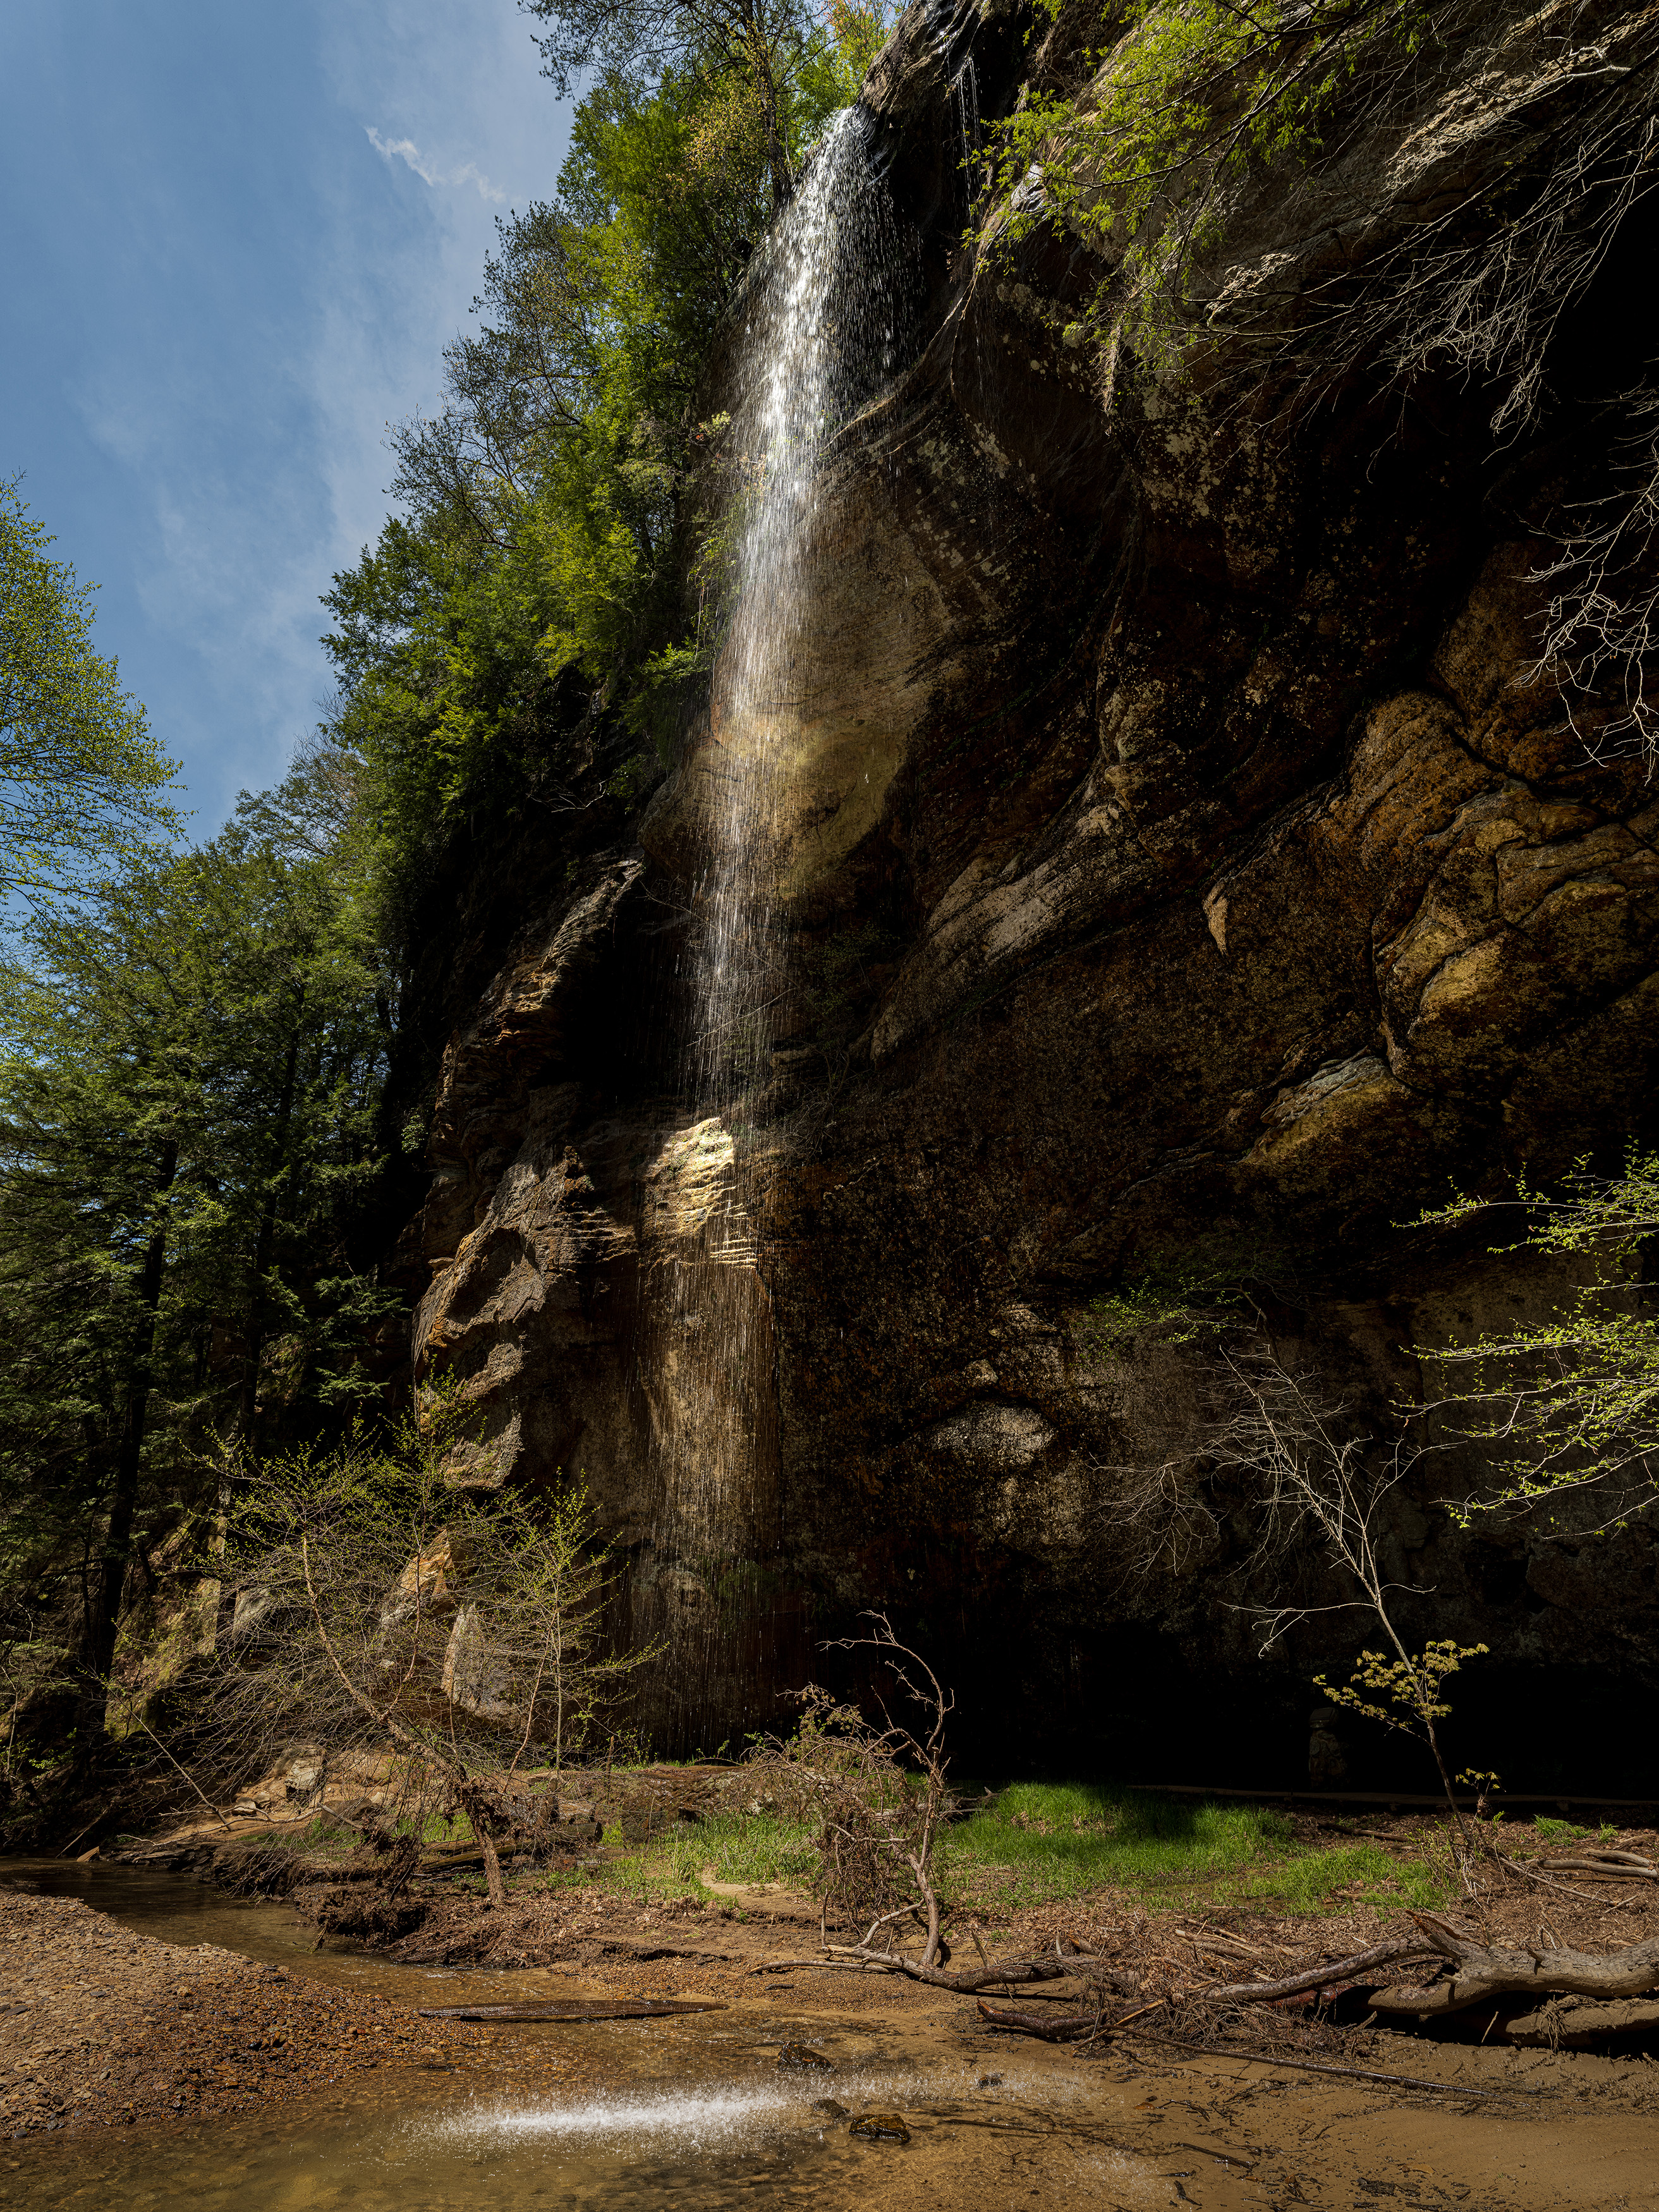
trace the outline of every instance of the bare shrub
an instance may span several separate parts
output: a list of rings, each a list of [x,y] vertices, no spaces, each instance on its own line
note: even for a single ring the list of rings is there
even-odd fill
[[[1569,526],[1556,532],[1558,558],[1534,573],[1533,581],[1553,584],[1539,659],[1522,681],[1553,677],[1577,731],[1587,707],[1597,716],[1594,727],[1578,731],[1593,758],[1604,761],[1634,756],[1643,760],[1650,779],[1659,754],[1659,708],[1648,694],[1648,665],[1659,637],[1659,389],[1648,384],[1622,400],[1627,427],[1614,446],[1613,489],[1570,511]]]
[[[832,1918],[859,1933],[851,1951],[881,1955],[895,1953],[901,1923],[914,1923],[923,1934],[919,1965],[931,1970],[941,1956],[940,1905],[934,1875],[934,1852],[939,1828],[951,1807],[944,1744],[945,1723],[955,1704],[924,1660],[898,1641],[885,1615],[871,1614],[872,1633],[843,1640],[840,1647],[879,1653],[894,1686],[921,1714],[915,1729],[892,1720],[884,1706],[879,1727],[816,1684],[799,1693],[802,1717],[792,1736],[766,1739],[749,1764],[757,1782],[789,1817],[809,1819],[816,1824],[823,1924]],[[875,1940],[883,1929],[892,1931],[880,1946]]]
[[[1251,1532],[1248,1566],[1272,1569],[1311,1537],[1352,1594],[1321,1605],[1305,1600],[1250,1604],[1264,1656],[1296,1626],[1316,1613],[1360,1612],[1377,1624],[1388,1649],[1363,1652],[1347,1686],[1315,1681],[1332,1702],[1417,1737],[1429,1750],[1440,1777],[1450,1815],[1468,1850],[1472,1849],[1440,1739],[1438,1723],[1450,1712],[1443,1694],[1446,1678],[1485,1646],[1462,1647],[1445,1638],[1413,1650],[1404,1639],[1394,1618],[1398,1596],[1426,1595],[1422,1586],[1395,1582],[1382,1557],[1381,1526],[1385,1502],[1420,1456],[1399,1440],[1384,1443],[1358,1430],[1344,1405],[1328,1397],[1313,1372],[1293,1373],[1264,1345],[1243,1342],[1225,1348],[1210,1365],[1211,1423],[1179,1458],[1137,1472],[1129,1483],[1124,1525],[1141,1537],[1139,1564],[1150,1569],[1172,1540],[1170,1533],[1219,1521],[1213,1492],[1221,1489]]]
[[[1659,125],[1626,82],[1635,69],[1650,79],[1655,64],[1651,34],[1628,65],[1581,76],[1585,104],[1532,150],[1532,161],[1503,166],[1493,178],[1378,252],[1358,285],[1331,285],[1328,313],[1314,327],[1350,361],[1375,352],[1392,381],[1403,384],[1444,370],[1485,384],[1493,395],[1493,437],[1508,441],[1535,421],[1546,396],[1546,370],[1553,339],[1601,270],[1627,216],[1654,187]]]
[[[234,1619],[214,1657],[204,1750],[225,1770],[302,1739],[314,1747],[320,1773],[347,1753],[380,1753],[392,1775],[392,1810],[419,1836],[434,1814],[465,1814],[482,1849],[492,1903],[505,1903],[495,1844],[507,1833],[536,1829],[538,1799],[525,1784],[528,1768],[561,1769],[600,1729],[654,1650],[613,1652],[604,1638],[605,1603],[614,1579],[610,1547],[599,1540],[586,1488],[576,1483],[547,1500],[449,1488],[442,1474],[452,1437],[442,1419],[409,1426],[387,1450],[358,1435],[328,1455],[296,1455],[229,1468],[226,1571],[236,1591]]]

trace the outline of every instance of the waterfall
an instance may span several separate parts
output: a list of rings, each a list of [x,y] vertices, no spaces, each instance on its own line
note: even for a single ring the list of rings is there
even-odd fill
[[[745,1671],[738,1644],[763,1607],[766,1559],[777,1545],[770,1305],[757,1261],[778,1153],[753,1129],[752,1097],[765,1080],[789,996],[788,918],[778,879],[799,768],[811,746],[810,656],[801,648],[825,557],[817,532],[836,435],[891,375],[899,357],[899,321],[913,251],[870,159],[868,114],[856,107],[842,112],[805,166],[795,194],[752,261],[744,285],[724,445],[728,583],[710,692],[706,861],[696,892],[682,1085],[692,1113],[680,1137],[677,1189],[697,1193],[697,1243],[665,1273],[650,1300],[654,1441],[661,1487],[657,1540],[658,1620],[673,1653],[674,1690],[689,1730],[713,1724],[732,1702],[710,1680],[715,1669]]]
[[[987,180],[983,133],[981,121],[976,68],[971,52],[949,87],[951,110],[956,120],[962,151],[961,163],[967,214],[970,222],[976,216]]]
[[[749,280],[729,437],[739,483],[735,594],[714,675],[710,731],[724,757],[708,869],[700,892],[703,921],[695,977],[696,1027],[687,1072],[696,1097],[727,1113],[763,1070],[787,975],[773,883],[802,704],[797,650],[817,580],[814,525],[821,507],[826,451],[836,433],[890,374],[896,356],[896,282],[903,255],[890,200],[869,163],[865,111],[843,110],[814,156]]]

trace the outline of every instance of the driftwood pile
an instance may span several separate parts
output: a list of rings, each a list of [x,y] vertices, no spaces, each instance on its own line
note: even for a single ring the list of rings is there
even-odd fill
[[[1308,2010],[1345,2001],[1348,2018],[1418,2024],[1484,2013],[1486,2040],[1579,2049],[1659,2030],[1659,1936],[1601,1954],[1571,1948],[1540,1927],[1535,1940],[1517,1945],[1490,1942],[1476,1930],[1443,1913],[1412,1911],[1413,1932],[1348,1955],[1274,1974],[1261,1965],[1242,1979],[1243,1964],[1289,1957],[1281,1946],[1250,1942],[1209,1925],[1165,1931],[1162,1951],[1128,1957],[1090,1952],[1057,1940],[1053,1954],[988,1960],[957,1971],[866,1941],[846,1945],[824,1942],[817,1958],[767,1962],[754,1972],[817,1968],[893,1973],[946,1992],[974,1996],[987,2024],[1054,2042],[1093,2042],[1138,2026],[1187,2043],[1235,2032],[1251,2007]],[[1580,1899],[1588,1893],[1565,1887],[1561,1876],[1659,1882],[1659,1864],[1639,1851],[1588,1844],[1529,1862],[1494,1857],[1504,1872]]]

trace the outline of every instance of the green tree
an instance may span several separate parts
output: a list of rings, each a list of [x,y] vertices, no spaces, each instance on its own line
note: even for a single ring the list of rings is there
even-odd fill
[[[562,97],[580,80],[598,76],[649,86],[668,73],[705,70],[743,85],[756,112],[775,209],[784,204],[793,187],[799,151],[791,144],[790,106],[805,70],[824,46],[823,27],[805,0],[520,0],[526,11],[550,27],[539,40],[546,71]]]
[[[461,814],[527,802],[566,805],[603,714],[642,736],[665,720],[660,700],[701,665],[696,617],[684,581],[694,552],[687,495],[710,441],[694,418],[697,386],[723,310],[769,215],[769,152],[751,78],[740,68],[700,53],[646,82],[614,69],[596,79],[579,105],[556,196],[502,222],[477,303],[480,326],[447,349],[444,406],[398,429],[393,490],[403,508],[326,597],[341,699],[331,728],[362,766],[394,909]],[[814,28],[778,98],[792,160],[845,95],[838,47]]]
[[[1554,1193],[1535,1190],[1522,1178],[1512,1200],[1488,1200],[1462,1196],[1421,1218],[1419,1226],[1458,1225],[1479,1218],[1518,1217],[1519,1239],[1492,1248],[1496,1255],[1532,1255],[1585,1262],[1585,1277],[1544,1321],[1506,1332],[1489,1331],[1461,1344],[1416,1346],[1430,1388],[1421,1412],[1447,1432],[1480,1443],[1493,1464],[1493,1474],[1462,1508],[1463,1517],[1528,1510],[1565,1492],[1595,1492],[1615,1523],[1651,1506],[1659,1494],[1659,1329],[1647,1259],[1650,1241],[1659,1230],[1659,1155],[1632,1146],[1619,1174],[1606,1176],[1581,1161]]]
[[[828,0],[828,20],[835,49],[836,76],[848,102],[856,97],[867,70],[884,45],[897,18],[897,9],[890,10],[885,0],[868,0],[868,4],[859,4],[859,0]]]
[[[93,868],[130,858],[146,840],[173,835],[180,827],[178,813],[164,798],[177,766],[161,753],[141,706],[120,688],[116,664],[97,653],[91,642],[93,586],[77,584],[72,568],[50,557],[46,549],[53,541],[21,500],[15,481],[0,484],[0,896],[61,889]]]
[[[254,1449],[279,1406],[287,1421],[364,1391],[361,1336],[388,1297],[352,1267],[350,1224],[375,1178],[374,1127],[391,1009],[350,876],[331,859],[290,857],[276,841],[303,826],[291,793],[255,803],[217,840],[173,860],[139,863],[76,908],[39,914],[25,938],[29,965],[9,979],[0,1073],[0,1480],[13,1583],[56,1575],[88,1690],[82,1713],[91,1722],[110,1669],[130,1565],[188,1486],[209,1431],[234,1429]]]

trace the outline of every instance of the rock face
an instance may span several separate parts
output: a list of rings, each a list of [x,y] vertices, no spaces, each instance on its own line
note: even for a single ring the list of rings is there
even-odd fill
[[[1365,1640],[1359,1615],[1325,1611],[1258,1660],[1250,1606],[1352,1595],[1305,1547],[1276,1567],[1252,1556],[1237,1502],[1150,1563],[1124,1513],[1141,1469],[1191,1456],[1215,1389],[1206,1342],[1120,1328],[1099,1294],[1171,1267],[1249,1281],[1255,1337],[1385,1444],[1423,1381],[1411,1348],[1548,1310],[1561,1283],[1469,1237],[1400,1228],[1448,1190],[1547,1176],[1646,1127],[1659,1033],[1659,793],[1639,760],[1596,760],[1537,656],[1561,502],[1607,487],[1609,396],[1636,383],[1649,352],[1653,202],[1637,198],[1571,309],[1538,325],[1539,406],[1501,440],[1502,363],[1445,355],[1389,372],[1385,277],[1357,287],[1352,356],[1285,343],[1346,268],[1393,270],[1419,231],[1449,259],[1484,251],[1476,215],[1499,174],[1547,180],[1594,83],[1601,125],[1632,126],[1654,97],[1652,10],[1489,10],[1404,107],[1358,131],[1315,184],[1270,170],[1242,194],[1205,281],[1217,336],[1184,374],[1150,368],[1079,320],[1112,270],[1043,224],[1011,244],[994,210],[967,247],[957,88],[970,60],[986,115],[1064,58],[1067,18],[1029,58],[1022,15],[915,3],[866,85],[874,153],[915,243],[915,358],[836,443],[824,475],[798,641],[799,801],[778,864],[793,956],[767,1079],[724,1123],[677,1094],[676,968],[696,915],[705,783],[723,764],[706,728],[621,838],[573,854],[446,1048],[428,1132],[429,1196],[404,1248],[420,1274],[416,1371],[460,1376],[477,1416],[457,1479],[539,1484],[580,1470],[629,1551],[635,1626],[670,1638],[650,1721],[687,1749],[764,1721],[864,1607],[887,1607],[958,1689],[964,1754],[1200,1780],[1306,1780],[1310,1676]],[[1520,1787],[1613,1786],[1618,1705],[1653,1683],[1655,1555],[1649,1533],[1460,1532],[1443,1506],[1470,1487],[1468,1448],[1431,1454],[1392,1498],[1386,1541],[1408,1630],[1493,1647],[1462,1699],[1467,1754]],[[1315,1766],[1358,1786],[1385,1771],[1377,1745],[1319,1726]],[[1573,1727],[1547,1748],[1551,1699]]]

